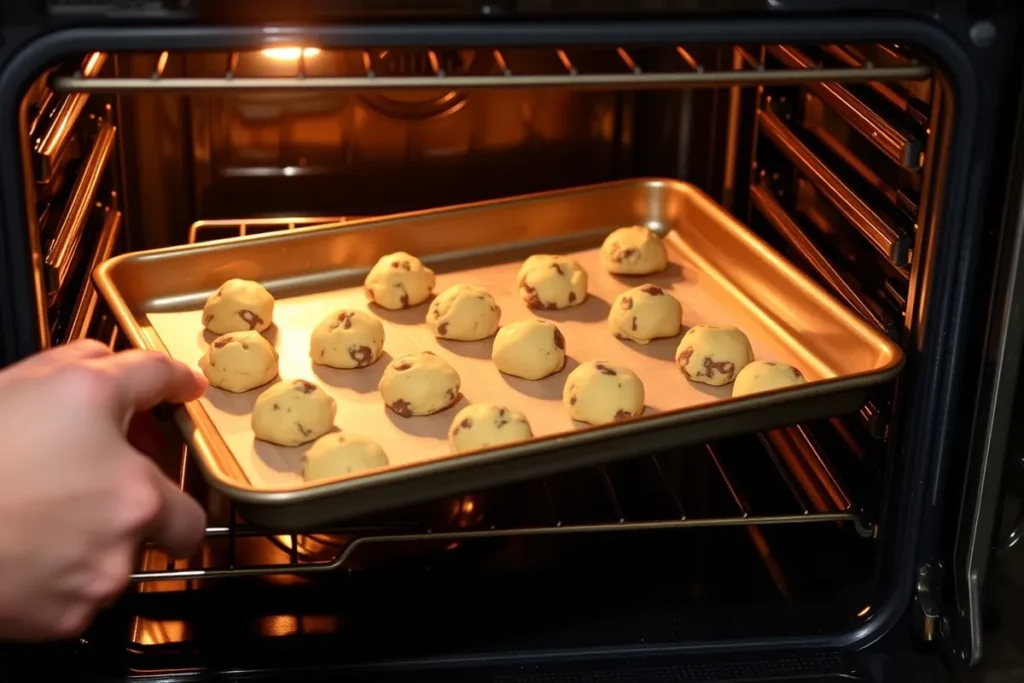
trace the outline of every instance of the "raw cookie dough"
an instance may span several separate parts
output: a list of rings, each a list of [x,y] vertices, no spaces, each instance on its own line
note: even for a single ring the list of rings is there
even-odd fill
[[[639,275],[658,273],[666,269],[668,262],[667,252],[659,236],[648,228],[641,226],[632,226],[615,229],[603,242],[600,252],[600,260],[603,267],[612,274]]]
[[[732,396],[736,397],[756,393],[802,384],[806,382],[802,373],[796,368],[782,362],[753,361],[741,370],[736,377],[733,387]]]
[[[368,273],[364,283],[364,289],[369,300],[386,309],[397,310],[415,306],[429,298],[435,283],[435,274],[417,258],[405,252],[396,252],[381,257]]]
[[[234,278],[227,281],[207,300],[204,306],[202,319],[204,327],[212,333],[220,335],[238,331],[255,330],[261,332],[271,326],[274,304],[274,298],[262,285],[256,282]]]
[[[681,371],[689,380],[714,386],[722,386],[734,381],[738,372],[754,360],[753,350],[745,334],[737,328],[729,326],[695,325],[686,332],[676,350],[675,361]]]
[[[644,408],[645,393],[643,383],[635,373],[627,367],[608,361],[588,361],[581,364],[569,374],[563,389],[563,402],[572,419],[594,425],[618,422],[642,415]]]
[[[608,316],[608,323],[611,331],[617,338],[628,339],[641,344],[648,344],[652,339],[674,337],[679,333],[681,325],[682,309],[680,302],[660,287],[649,284],[623,291],[615,299]]]
[[[587,297],[588,275],[575,260],[564,256],[539,254],[528,257],[521,266],[517,276],[517,287],[520,295],[528,307],[536,309],[563,309],[583,303]]]
[[[457,284],[441,292],[430,305],[426,318],[426,323],[437,337],[461,341],[476,341],[492,336],[498,329],[501,314],[501,310],[494,298],[486,289],[478,286]]]
[[[502,327],[497,334],[492,346],[492,360],[498,369],[503,373],[531,380],[538,380],[561,370],[565,364],[565,339],[559,329],[549,321],[532,319],[513,323]]]
[[[457,402],[460,396],[461,379],[456,371],[445,361],[431,352],[411,354],[395,359],[387,366],[378,385],[378,389],[386,405],[401,417],[424,416],[440,412]]]
[[[460,411],[453,420],[449,430],[449,443],[453,453],[458,453],[527,440],[533,437],[530,426],[524,414],[519,411],[501,405],[482,403],[469,405]]]
[[[330,314],[315,328],[311,336],[310,355],[312,362],[336,368],[349,369],[366,367],[379,359],[383,351],[384,337],[384,329],[382,323],[374,316],[358,310],[342,310]]]
[[[224,334],[214,340],[199,361],[199,367],[212,386],[236,393],[245,392],[270,382],[278,373],[278,352],[258,331],[247,331]]]
[[[335,400],[316,385],[304,379],[278,382],[260,394],[255,403],[252,415],[252,428],[257,439],[284,446],[297,446],[314,440],[333,430],[337,407]]]
[[[358,434],[330,433],[319,438],[308,450],[303,457],[302,468],[303,477],[307,482],[312,481],[336,478],[366,470],[387,466],[389,462],[385,452],[377,442],[367,437]]]

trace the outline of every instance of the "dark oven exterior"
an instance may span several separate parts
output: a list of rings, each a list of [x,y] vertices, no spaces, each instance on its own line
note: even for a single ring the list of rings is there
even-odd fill
[[[489,649],[442,657],[428,653],[399,662],[377,661],[349,671],[352,677],[428,679],[428,668],[450,679],[456,667],[470,667],[479,679],[542,680],[588,680],[597,674],[617,680],[781,680],[809,672],[822,676],[857,675],[863,680],[930,680],[946,666],[956,676],[966,676],[983,652],[982,588],[992,537],[1011,534],[1016,502],[1002,504],[1003,466],[1008,457],[1022,328],[1014,312],[1019,263],[1021,161],[1017,158],[1021,76],[1013,49],[1019,18],[1011,4],[991,3],[984,11],[964,3],[907,2],[905,8],[864,2],[594,3],[508,1],[440,3],[200,3],[90,3],[71,0],[0,10],[5,43],[0,51],[0,128],[10,141],[20,137],[18,103],[40,67],[65,55],[95,50],[130,51],[258,48],[266,43],[265,22],[277,22],[276,36],[323,45],[469,48],[483,45],[738,44],[881,41],[915,45],[942,67],[952,125],[936,133],[947,148],[943,195],[931,197],[928,262],[920,264],[928,290],[914,298],[908,344],[913,353],[901,391],[914,396],[911,411],[897,413],[899,464],[891,474],[894,495],[885,509],[887,532],[881,539],[883,563],[869,617],[817,630],[804,624],[758,638],[757,628],[737,629],[737,639],[700,643],[660,641],[653,645],[629,637],[629,624],[582,623],[571,647],[553,647],[522,624]],[[41,337],[33,297],[37,286],[25,230],[24,169],[17,144],[0,149],[0,358],[6,364],[39,349]],[[55,665],[77,671],[88,664],[88,642],[76,647],[13,649],[6,655],[11,667],[40,671]],[[269,677],[290,678],[302,664],[278,653],[273,657],[253,656],[251,667]],[[586,181],[618,162],[610,155],[590,160],[568,184]],[[196,174],[194,205],[203,206],[203,158],[188,171]],[[934,647],[924,656],[911,650],[914,629]],[[205,109],[191,112],[191,121],[232,114]],[[594,93],[590,105],[616,107]],[[707,117],[717,116],[714,102],[705,101]],[[997,531],[997,513],[1011,517]],[[708,154],[715,153],[714,136],[707,136]],[[627,637],[606,645],[615,630]],[[208,138],[200,143],[216,149],[219,140]],[[171,214],[178,209],[170,201],[160,207]],[[215,655],[205,666],[220,671]],[[330,656],[315,660],[329,670]]]

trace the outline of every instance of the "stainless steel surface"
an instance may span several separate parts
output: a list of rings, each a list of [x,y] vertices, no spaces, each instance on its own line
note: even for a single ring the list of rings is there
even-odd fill
[[[241,62],[253,53],[228,53],[220,60],[223,70],[214,76],[167,75],[167,62],[176,56],[163,52],[158,56],[145,76],[121,77],[89,77],[82,73],[55,78],[53,87],[60,92],[174,91],[187,92],[226,90],[343,90],[369,92],[400,90],[438,90],[462,91],[475,89],[516,87],[601,88],[632,88],[691,87],[769,83],[833,82],[928,78],[932,70],[924,65],[883,68],[866,65],[860,68],[767,69],[762,63],[752,68],[711,70],[696,62],[682,46],[676,46],[676,64],[671,70],[646,71],[641,61],[624,46],[608,50],[602,61],[606,69],[591,73],[566,50],[552,50],[562,73],[540,73],[515,70],[509,50],[493,50],[492,68],[484,75],[451,75],[439,67],[436,54],[429,61],[435,73],[415,76],[380,76],[373,70],[373,53],[366,51],[321,51],[314,48],[294,48],[291,73],[242,75],[236,73]]]
[[[86,282],[82,288],[76,300],[66,336],[66,342],[85,337],[89,331],[99,303],[99,294],[92,282]],[[86,272],[91,273],[102,263],[111,257],[120,234],[122,222],[122,215],[120,211],[104,206],[103,224]]]
[[[909,136],[896,128],[847,89],[839,84],[827,82],[807,83],[808,88],[836,111],[852,126],[898,164],[910,170],[915,170],[921,167],[923,147],[922,142]],[[803,69],[812,68],[814,64],[810,57],[795,47],[786,45],[770,46],[768,51],[789,67]]]
[[[102,122],[91,151],[82,165],[58,225],[56,234],[44,260],[46,270],[48,290],[52,298],[64,288],[69,273],[78,255],[79,247],[103,173],[111,157],[115,142],[117,128],[108,119]]]
[[[764,185],[758,184],[750,188],[752,203],[772,225],[801,255],[811,267],[850,307],[884,333],[892,335],[891,326],[879,317],[872,308],[865,303],[855,290],[803,232]]]
[[[761,132],[778,147],[819,190],[831,200],[848,221],[864,235],[875,249],[897,266],[909,266],[911,257],[911,239],[897,232],[827,166],[772,112],[764,109],[758,112],[758,121]]]
[[[212,244],[121,256],[101,265],[95,280],[135,345],[165,349],[148,316],[163,310],[191,310],[222,282],[225,263],[247,263],[245,276],[262,280],[278,297],[333,290],[335,286],[361,282],[365,269],[379,256],[400,247],[418,253],[430,263],[459,271],[482,258],[501,259],[539,249],[569,250],[589,247],[618,225],[643,224],[671,233],[671,242],[699,264],[691,273],[701,273],[700,287],[721,287],[715,301],[741,317],[751,339],[783,329],[789,331],[773,342],[784,344],[810,375],[836,378],[784,391],[656,414],[612,427],[580,430],[554,440],[540,439],[503,449],[395,468],[372,475],[318,485],[267,491],[252,486],[203,407],[192,403],[182,423],[212,484],[243,503],[264,508],[263,523],[287,519],[286,512],[337,517],[417,499],[430,498],[516,478],[527,478],[636,452],[635,440],[653,427],[672,428],[675,443],[704,441],[736,431],[737,419],[749,432],[774,424],[857,410],[868,387],[891,380],[902,366],[902,353],[692,187],[679,182],[641,179],[404,215],[376,221],[359,221],[337,229],[300,229],[288,234],[220,241]],[[601,441],[606,447],[598,451],[586,445]],[[546,451],[566,449],[556,460]],[[463,260],[449,263],[453,251]],[[261,511],[249,509],[249,519]]]
[[[69,142],[76,132],[76,126],[89,98],[87,93],[74,93],[63,96],[57,103],[55,108],[32,127],[36,181],[44,184],[51,181],[55,169],[63,163],[61,159],[69,147]],[[103,53],[96,52],[88,55],[84,60],[80,70],[84,78],[90,78],[99,75],[108,57]],[[41,125],[46,130],[38,130]]]
[[[412,533],[398,526],[391,530],[357,525],[320,529],[303,534],[270,535],[265,529],[236,521],[206,528],[207,544],[225,540],[228,547],[219,553],[204,550],[190,561],[172,561],[158,548],[147,546],[131,581],[138,583],[288,574],[312,574],[347,569],[355,553],[369,546],[385,544],[407,545],[413,543],[466,543],[491,538],[607,533],[732,526],[761,526],[787,524],[849,523],[857,534],[868,539],[875,534],[875,527],[849,500],[844,492],[817,508],[808,503],[803,487],[794,480],[787,448],[773,446],[766,439],[763,451],[751,450],[746,457],[767,460],[777,481],[763,482],[765,486],[789,491],[791,514],[765,507],[762,497],[758,506],[722,463],[715,446],[702,446],[692,452],[647,457],[652,472],[658,473],[649,496],[668,496],[674,503],[676,517],[637,521],[619,500],[617,490],[622,483],[604,467],[598,469],[606,484],[607,509],[613,511],[603,520],[590,523],[575,523],[562,519],[559,499],[546,482],[540,483],[546,495],[532,507],[546,508],[545,522],[497,528],[485,521],[466,530],[425,529]],[[733,508],[713,517],[690,516],[685,509],[689,493],[665,477],[662,460],[672,457],[694,457],[712,461],[708,471],[716,474],[723,487],[729,490]],[[270,555],[279,562],[251,561],[238,549],[239,539],[262,539],[280,548]],[[460,513],[472,504],[486,504],[486,495],[462,498]],[[829,466],[822,461],[822,476],[835,482]],[[227,520],[237,520],[233,507],[228,509]],[[794,441],[804,439],[806,435],[792,434]],[[453,527],[465,523],[456,518]],[[188,454],[182,453],[183,468]]]

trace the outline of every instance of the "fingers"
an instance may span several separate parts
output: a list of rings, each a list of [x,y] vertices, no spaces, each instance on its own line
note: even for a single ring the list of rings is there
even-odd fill
[[[151,469],[152,480],[161,497],[160,510],[147,529],[145,534],[175,557],[183,558],[191,556],[198,548],[205,535],[206,517],[204,510],[195,500],[183,492],[173,483],[154,465]]]
[[[207,385],[206,379],[184,365],[159,352],[132,350],[117,354],[103,360],[102,365],[109,373],[114,384],[113,393],[117,398],[119,408],[128,419],[135,413],[151,409],[162,402],[181,403],[195,399],[202,395]]]

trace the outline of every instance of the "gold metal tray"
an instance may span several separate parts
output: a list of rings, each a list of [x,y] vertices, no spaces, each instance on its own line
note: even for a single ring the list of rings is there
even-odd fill
[[[314,380],[338,400],[337,427],[374,436],[388,452],[390,467],[326,483],[306,484],[299,473],[303,449],[277,447],[254,440],[248,420],[259,389],[238,396],[214,388],[179,412],[179,423],[209,482],[237,501],[248,521],[276,528],[300,529],[363,513],[607,461],[657,449],[856,411],[872,386],[894,379],[903,364],[902,351],[819,287],[696,188],[674,180],[638,179],[347,223],[122,255],[100,265],[94,280],[135,346],[162,350],[194,367],[212,338],[201,330],[201,309],[205,299],[229,277],[259,280],[276,296],[275,323],[267,335],[279,350],[282,377]],[[536,383],[500,375],[489,359],[491,340],[468,343],[437,341],[423,323],[427,304],[395,313],[366,304],[361,284],[367,270],[381,255],[401,249],[418,255],[438,272],[437,292],[457,282],[487,286],[502,307],[502,324],[538,315],[556,321],[565,336],[569,360],[564,371]],[[609,305],[618,292],[647,281],[663,286],[682,302],[684,327],[697,323],[735,324],[746,332],[759,359],[786,361],[800,368],[810,381],[804,386],[732,400],[730,387],[712,388],[687,382],[671,360],[679,337],[642,346],[614,339],[605,326]],[[559,400],[566,375],[582,360],[608,358],[631,366],[646,384],[647,406],[643,418],[596,429],[571,422]],[[464,398],[459,405],[434,416],[404,419],[385,408],[375,388],[389,358],[428,348],[446,358],[461,375]],[[386,326],[385,357],[366,369],[341,371],[311,365],[308,355],[309,333],[324,316],[340,307],[366,308]],[[571,253],[591,275],[586,303],[564,311],[529,311],[516,295],[515,274],[522,260],[532,253]],[[526,412],[537,438],[510,447],[454,456],[449,454],[445,434],[458,408],[468,401],[501,401]],[[643,224],[663,235],[672,262],[665,273],[647,277],[615,277],[600,269],[596,251],[610,230],[631,224]]]

